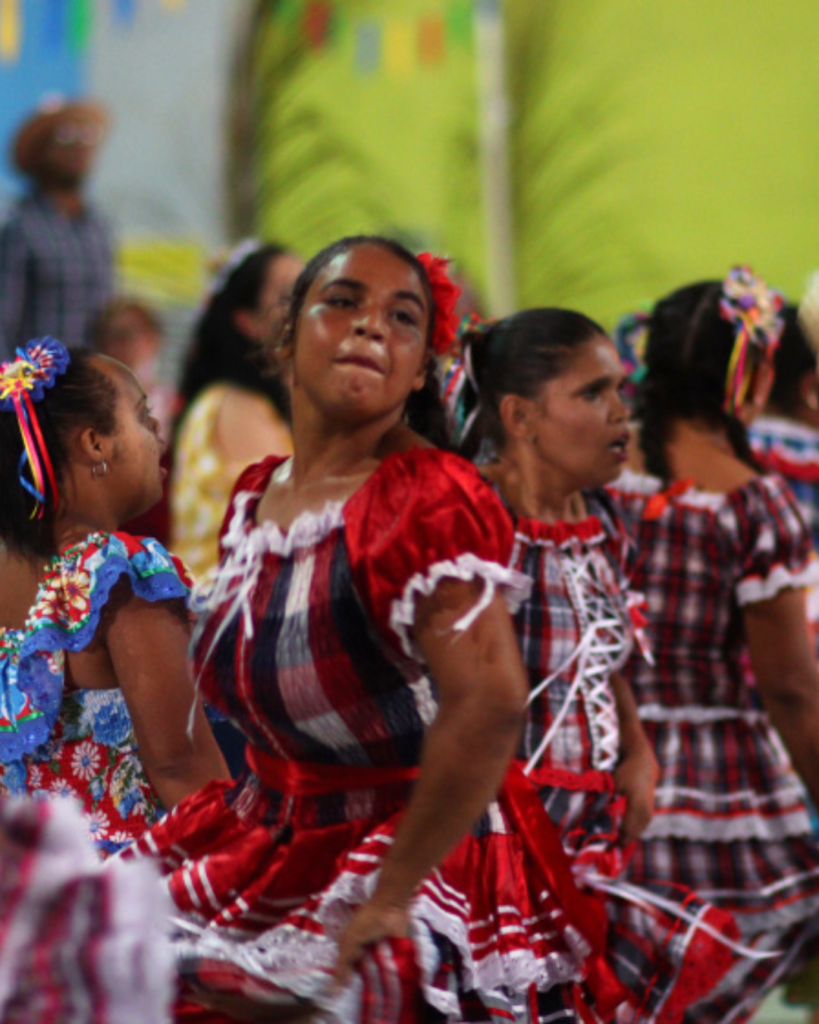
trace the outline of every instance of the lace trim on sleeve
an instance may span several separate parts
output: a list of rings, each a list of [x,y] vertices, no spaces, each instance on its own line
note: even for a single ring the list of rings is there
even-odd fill
[[[501,588],[510,611],[513,615],[531,592],[532,581],[527,576],[512,569],[482,559],[468,551],[455,559],[436,563],[424,573],[417,573],[408,581],[400,598],[394,599],[390,613],[390,627],[399,638],[404,653],[418,660],[421,655],[412,638],[411,631],[415,621],[416,597],[431,595],[441,580],[447,578],[465,581],[480,579],[484,581],[483,591],[477,601],[452,627],[455,632],[465,632],[493,600],[497,589]]]
[[[799,589],[819,585],[819,560],[814,556],[802,570],[794,571],[782,565],[776,565],[765,578],[757,577],[750,577],[742,580],[737,584],[735,592],[738,604],[742,606],[771,599],[784,589]]]

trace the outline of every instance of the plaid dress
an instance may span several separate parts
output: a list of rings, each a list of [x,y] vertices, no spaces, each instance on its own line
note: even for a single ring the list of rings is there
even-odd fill
[[[182,565],[152,538],[137,539],[125,533],[97,533],[53,558],[47,566],[24,630],[0,629],[0,796],[33,796],[39,799],[70,798],[81,806],[86,833],[103,858],[122,849],[158,820],[163,811],[159,799],[143,768],[127,704],[120,689],[78,689],[65,686],[65,652],[82,651],[92,643],[113,586],[126,579],[135,594],[148,601],[187,599],[191,584]]]
[[[110,863],[103,872],[84,836],[80,814],[69,802],[43,802],[0,798],[0,1020],[7,1024],[164,1024],[169,1021],[173,982],[167,930],[168,903],[149,864]]]
[[[634,582],[647,596],[650,641],[656,665],[632,658],[628,671],[645,726],[654,745],[662,773],[657,792],[657,812],[628,867],[627,877],[635,882],[658,877],[692,886],[702,897],[734,913],[745,944],[759,951],[777,951],[776,957],[741,961],[712,994],[691,1010],[691,1022],[743,1021],[752,1014],[766,990],[800,965],[819,941],[819,844],[811,833],[804,792],[763,707],[752,676],[743,631],[742,606],[772,598],[783,589],[809,587],[819,579],[819,565],[793,495],[779,477],[759,477],[727,495],[680,487],[663,492],[660,480],[627,472],[617,481],[616,494],[632,518],[640,552]]]
[[[285,534],[272,523],[255,524],[255,509],[273,473],[287,473],[288,462],[271,458],[242,474],[228,512],[222,540],[223,561],[194,640],[194,666],[202,694],[239,724],[249,739],[249,775],[235,784],[215,783],[186,800],[136,843],[135,853],[158,859],[178,912],[177,962],[188,990],[242,993],[263,1001],[307,999],[319,1005],[322,1019],[343,1022],[475,1021],[588,1022],[610,1020],[624,993],[602,958],[606,925],[597,905],[576,889],[556,831],[521,773],[512,767],[498,800],[419,887],[411,905],[412,937],[386,940],[368,948],[349,987],[339,995],[328,987],[338,936],[354,909],[370,896],[417,773],[426,732],[437,712],[436,690],[413,643],[415,597],[431,593],[441,578],[483,581],[482,596],[456,628],[466,628],[499,587],[511,600],[528,592],[528,581],[508,567],[513,537],[508,517],[489,486],[467,462],[432,448],[391,455],[347,502],[300,516]],[[222,1020],[188,1001],[177,1008],[183,1019]]]
[[[733,941],[738,935],[731,916],[702,902],[687,887],[654,880],[635,888],[622,882],[629,853],[616,843],[626,803],[615,791],[613,772],[621,755],[617,710],[610,677],[642,643],[642,595],[630,589],[633,546],[611,497],[600,491],[584,494],[589,517],[576,523],[551,524],[515,516],[515,542],[511,565],[532,580],[532,592],[513,618],[530,682],[531,696],[518,756],[559,832],[579,881],[604,900],[609,924],[608,955],[621,981],[632,992],[631,1010],[621,1009],[620,1021],[679,1021],[688,1005],[713,988],[734,961],[729,947],[698,926],[703,923]]]

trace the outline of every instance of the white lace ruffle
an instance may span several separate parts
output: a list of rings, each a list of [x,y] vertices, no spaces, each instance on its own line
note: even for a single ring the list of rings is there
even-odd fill
[[[816,586],[819,582],[819,559],[813,557],[804,569],[795,572],[782,565],[776,565],[765,578],[755,577],[744,579],[737,584],[735,591],[738,604],[742,606],[771,599],[784,589],[798,589]]]
[[[740,720],[750,725],[769,722],[767,712],[760,710],[745,710],[729,707],[711,707],[694,705],[679,707],[670,707],[654,704],[640,705],[638,712],[642,721],[679,723],[706,724],[731,720]]]
[[[390,627],[400,639],[403,651],[410,657],[421,660],[421,656],[412,638],[411,632],[415,619],[415,604],[418,596],[430,596],[443,578],[465,581],[480,579],[484,581],[484,589],[476,602],[451,628],[458,633],[468,629],[493,600],[496,590],[501,588],[510,612],[514,614],[531,592],[532,582],[527,576],[513,569],[504,567],[497,563],[484,560],[469,551],[454,559],[435,563],[423,573],[417,573],[408,581],[400,598],[394,599],[390,613]]]
[[[249,974],[322,1008],[321,1020],[344,1022],[357,1019],[358,985],[354,983],[341,993],[333,993],[329,978],[336,959],[337,939],[355,908],[371,897],[379,875],[378,869],[365,876],[344,871],[325,893],[310,922],[310,930],[289,925],[277,927],[248,939],[222,929],[210,929],[188,918],[179,922],[188,937],[177,940],[177,959],[184,973],[186,960],[192,969],[201,957],[233,963]],[[425,1001],[452,1019],[459,1010],[457,994],[432,984],[441,958],[433,936],[438,935],[448,938],[458,951],[465,987],[504,1001],[510,993],[526,993],[533,984],[541,991],[582,977],[590,949],[580,935],[570,925],[562,935],[570,947],[569,952],[555,952],[539,959],[526,947],[507,955],[491,954],[477,961],[461,914],[444,910],[447,900],[462,899],[462,894],[449,893],[436,872],[423,885],[411,908],[411,932],[422,971],[422,984]],[[523,928],[533,922],[521,922]]]
[[[248,542],[249,538],[255,537],[254,546],[257,550],[274,553],[287,558],[295,551],[314,545],[343,525],[343,502],[329,502],[319,511],[303,511],[294,521],[286,532],[273,522],[266,521],[247,528],[247,505],[259,495],[254,492],[241,492],[234,498],[234,513],[221,543],[226,551],[238,553]]]
[[[663,810],[663,797],[659,797],[652,820],[642,837],[643,841],[670,839],[679,839],[696,842],[721,843],[756,840],[767,842],[784,841],[797,836],[807,837],[811,835],[811,826],[809,816],[804,808],[779,813],[763,810],[737,810],[735,816],[703,815],[694,811],[688,813]]]
[[[662,492],[667,486],[663,481],[656,477],[643,473],[639,473],[626,469],[621,474],[610,486],[616,492],[621,492],[625,495],[632,494],[636,495],[649,496]],[[723,493],[706,491],[691,487],[686,491],[674,497],[675,504],[697,508],[703,508],[717,510],[727,505],[728,501],[728,493]]]

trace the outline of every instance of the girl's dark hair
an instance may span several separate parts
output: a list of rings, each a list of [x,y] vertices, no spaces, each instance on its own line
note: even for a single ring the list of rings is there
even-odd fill
[[[86,350],[69,350],[71,361],[65,373],[57,377],[53,387],[45,390],[43,398],[35,404],[35,408],[44,443],[52,464],[59,492],[64,481],[69,455],[68,441],[71,433],[78,428],[92,427],[105,437],[115,433],[117,392],[115,384],[94,365],[94,360],[101,358]],[[0,537],[9,548],[25,556],[47,558],[56,553],[54,539],[54,497],[48,489],[42,518],[30,518],[34,499],[20,484],[18,477],[20,461],[24,448],[16,413],[0,411],[0,477],[4,482],[0,492]]]
[[[605,332],[601,326],[583,314],[557,308],[538,308],[519,312],[496,322],[487,329],[468,330],[463,336],[464,355],[471,363],[472,382],[463,389],[459,406],[453,413],[461,428],[476,407],[478,411],[474,424],[461,439],[460,450],[467,458],[474,458],[486,439],[500,452],[506,441],[500,410],[501,399],[510,394],[526,398],[534,398],[542,384],[559,376],[579,346]]]
[[[281,342],[286,345],[295,339],[299,320],[307,292],[318,276],[333,259],[363,245],[380,247],[412,267],[418,276],[430,311],[427,335],[427,346],[431,347],[436,313],[432,292],[425,268],[415,255],[394,239],[376,235],[356,235],[342,238],[319,252],[306,264],[294,287],[289,314],[283,332]],[[438,447],[449,448],[449,436],[441,394],[440,382],[435,364],[431,360],[423,388],[410,394],[405,406],[405,418],[409,427]]]
[[[816,356],[811,349],[798,322],[798,307],[786,304],[780,314],[784,322],[784,328],[775,356],[775,379],[769,398],[770,404],[778,411],[789,416],[795,416],[799,412],[801,403],[800,384],[806,374],[816,372]]]
[[[736,416],[724,410],[726,379],[736,336],[734,325],[721,316],[720,308],[723,286],[721,281],[708,281],[689,285],[674,292],[657,303],[649,319],[645,356],[646,373],[637,389],[634,411],[640,426],[640,443],[648,472],[666,481],[671,477],[666,454],[672,424],[676,419],[699,420],[724,431],[736,456],[752,468],[758,468],[750,449],[746,428]],[[749,346],[750,371],[759,358],[755,347]]]
[[[266,396],[285,419],[289,418],[289,397],[286,386],[271,368],[259,344],[247,336],[236,326],[234,315],[238,310],[256,310],[259,303],[269,265],[278,258],[289,254],[289,250],[277,244],[268,244],[255,249],[234,267],[209,300],[195,326],[191,345],[185,359],[180,387],[183,412],[203,389],[217,382],[227,382]]]

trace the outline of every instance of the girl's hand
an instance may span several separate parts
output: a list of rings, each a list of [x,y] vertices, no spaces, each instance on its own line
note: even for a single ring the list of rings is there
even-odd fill
[[[659,767],[655,756],[649,745],[645,742],[626,754],[614,773],[615,791],[626,798],[626,807],[618,839],[619,844],[625,847],[640,837],[650,822],[654,812],[655,789],[659,776]]]
[[[371,900],[358,908],[339,938],[338,957],[334,974],[334,984],[339,989],[345,987],[351,979],[355,965],[359,962],[366,948],[385,938],[406,938],[409,934],[409,914],[406,906],[386,905]]]

